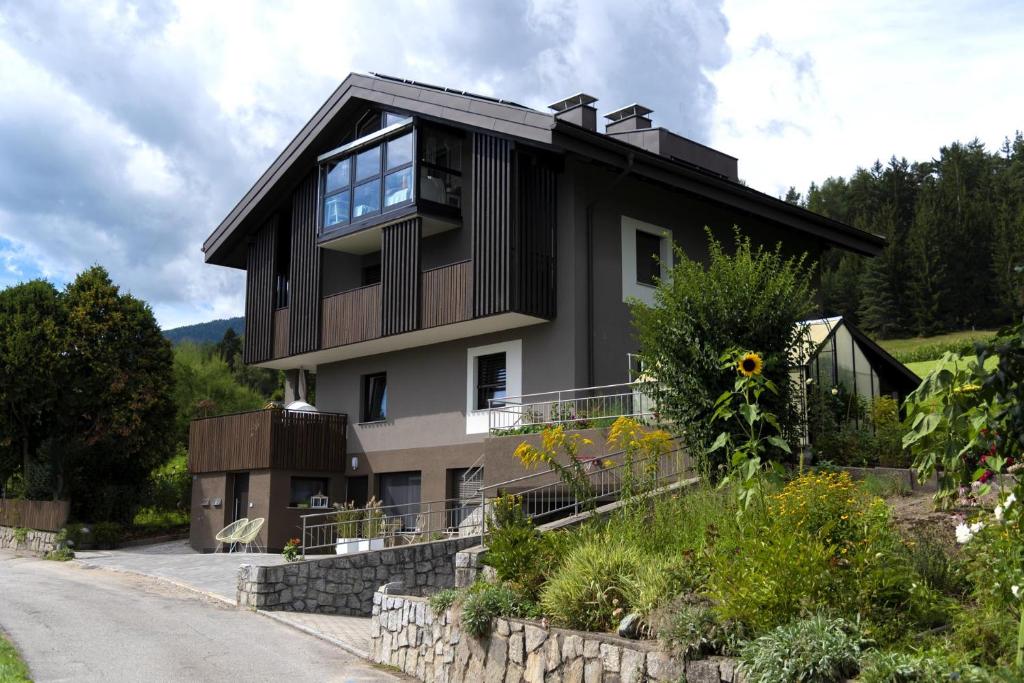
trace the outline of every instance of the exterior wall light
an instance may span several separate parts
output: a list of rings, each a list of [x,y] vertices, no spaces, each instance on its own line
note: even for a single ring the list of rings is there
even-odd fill
[[[357,456],[352,456],[351,461],[351,470],[355,471],[356,470],[358,469],[359,464],[359,460]]]

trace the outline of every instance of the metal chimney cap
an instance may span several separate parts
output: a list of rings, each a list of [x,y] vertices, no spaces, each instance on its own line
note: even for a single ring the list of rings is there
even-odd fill
[[[549,105],[548,108],[558,112],[563,112],[579,106],[588,106],[593,104],[598,101],[597,98],[581,92]]]
[[[653,112],[653,110],[639,104],[634,103],[609,113],[603,116],[610,121],[615,122],[632,117],[645,117]]]

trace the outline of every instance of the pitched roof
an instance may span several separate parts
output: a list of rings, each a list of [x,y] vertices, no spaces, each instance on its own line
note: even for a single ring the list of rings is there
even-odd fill
[[[315,166],[318,152],[336,141],[328,140],[332,124],[352,100],[373,103],[426,117],[515,138],[539,146],[564,148],[617,166],[626,158],[636,161],[634,172],[694,193],[715,202],[727,204],[805,232],[858,253],[876,255],[885,244],[884,239],[759,192],[693,164],[660,155],[624,141],[559,120],[554,116],[510,101],[384,75],[352,73],[336,89],[202,244],[206,261],[243,268],[246,236]]]

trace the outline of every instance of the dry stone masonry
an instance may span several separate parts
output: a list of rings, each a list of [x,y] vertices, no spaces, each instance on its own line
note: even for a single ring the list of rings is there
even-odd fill
[[[19,550],[42,554],[52,551],[56,546],[56,533],[52,532],[29,529],[24,542],[19,542],[16,536],[16,529],[12,527],[0,526],[0,548]]]
[[[259,609],[369,616],[372,612],[374,592],[379,585],[394,582],[402,583],[404,593],[422,595],[455,585],[455,555],[461,550],[479,543],[479,537],[468,537],[411,545],[382,550],[336,556],[275,566],[242,565],[238,572],[237,605]]]
[[[742,675],[736,671],[734,660],[719,657],[685,663],[663,651],[654,642],[634,641],[607,635],[556,629],[545,629],[535,623],[512,619],[495,619],[490,637],[478,638],[463,633],[451,608],[442,614],[434,614],[424,598],[388,594],[382,590],[374,593],[371,632],[373,662],[396,667],[425,683],[636,683],[685,680],[689,683],[743,683]]]

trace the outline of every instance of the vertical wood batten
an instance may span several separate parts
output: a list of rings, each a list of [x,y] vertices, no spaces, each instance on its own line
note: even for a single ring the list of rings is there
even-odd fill
[[[472,218],[473,240],[473,309],[475,318],[507,311],[509,307],[509,265],[512,246],[512,200],[514,189],[511,182],[513,161],[512,141],[476,132],[473,137],[472,173],[473,203]]]
[[[317,244],[317,222],[318,178],[315,171],[300,183],[293,195],[291,210],[291,248],[289,308],[290,312],[288,339],[288,354],[293,355],[318,350],[320,342],[321,308],[320,299],[321,251]]]
[[[386,336],[415,330],[419,327],[420,243],[420,218],[413,218],[383,228],[381,261],[382,265],[381,279],[382,313],[382,335]]]
[[[273,298],[274,258],[277,228],[277,220],[276,216],[260,228],[256,233],[253,241],[249,244],[247,253],[245,327],[243,358],[246,364],[262,362],[271,359],[273,352]]]

